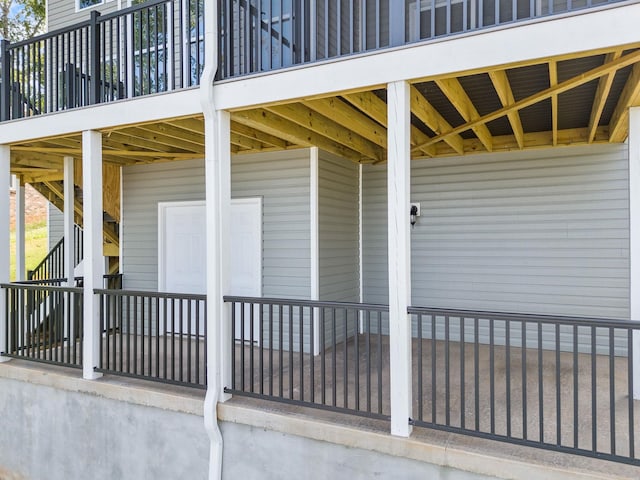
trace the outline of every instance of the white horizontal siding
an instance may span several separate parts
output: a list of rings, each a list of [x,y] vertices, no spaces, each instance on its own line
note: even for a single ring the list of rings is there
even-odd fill
[[[629,318],[628,170],[626,145],[597,146],[418,161],[412,163],[411,202],[421,202],[421,216],[412,232],[412,304],[434,307],[621,318]],[[386,168],[369,166],[364,169],[364,276],[365,302],[387,302],[386,211]]]

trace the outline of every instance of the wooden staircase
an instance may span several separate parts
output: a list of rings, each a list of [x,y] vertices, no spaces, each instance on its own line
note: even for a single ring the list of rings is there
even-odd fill
[[[109,268],[107,273],[117,273],[119,264],[119,234],[120,212],[120,171],[117,166],[105,165],[103,173],[103,214],[104,256],[109,258]],[[64,183],[60,180],[49,180],[30,184],[60,211],[64,211]],[[82,200],[83,196],[82,183],[81,165],[76,165],[76,175],[74,181],[74,220],[77,226],[83,227],[83,211]]]

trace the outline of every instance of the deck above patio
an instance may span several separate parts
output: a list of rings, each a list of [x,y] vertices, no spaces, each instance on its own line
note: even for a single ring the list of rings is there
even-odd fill
[[[205,64],[205,24],[207,19],[203,1],[152,0],[103,16],[94,10],[86,21],[27,40],[11,44],[5,41],[1,44],[0,120],[5,121],[159,93],[179,90],[198,86]],[[219,3],[217,80],[228,80],[252,74],[267,72],[449,37],[494,27],[511,26],[561,14],[573,14],[615,3],[620,0],[549,1],[461,0],[392,1],[388,0],[291,1],[272,4],[263,0],[229,1]]]

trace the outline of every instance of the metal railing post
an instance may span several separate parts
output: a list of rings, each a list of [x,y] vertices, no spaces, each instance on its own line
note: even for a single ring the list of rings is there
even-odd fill
[[[90,95],[89,100],[91,105],[96,104],[101,102],[100,94],[100,57],[100,25],[98,21],[100,14],[99,12],[95,10],[91,12],[90,35],[90,46],[91,50],[90,55],[91,62],[90,73]]]
[[[10,91],[11,87],[10,76],[10,56],[8,47],[11,43],[3,38],[0,42],[0,63],[1,72],[0,83],[0,120],[5,121],[10,119]]]

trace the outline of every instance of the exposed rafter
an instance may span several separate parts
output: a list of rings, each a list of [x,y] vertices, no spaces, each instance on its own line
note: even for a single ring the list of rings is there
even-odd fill
[[[552,145],[555,146],[557,145],[558,137],[558,94],[551,94],[552,126]],[[551,60],[548,65],[549,75],[549,83],[551,88],[556,87],[558,83],[557,64],[555,60]]]
[[[497,70],[489,72],[489,75],[495,90],[504,108],[514,104],[515,102],[514,96],[505,70]],[[508,119],[519,149],[523,149],[525,145],[524,140],[524,132],[519,113],[517,110],[512,110],[507,113]]]
[[[509,106],[500,109],[475,120],[461,125],[430,139],[427,145],[431,145],[444,140],[449,136],[457,135],[477,125],[485,123],[507,115],[511,111],[517,111],[551,97],[570,90],[600,77],[610,72],[635,63],[640,61],[640,51],[635,51],[620,58],[559,83],[555,87],[550,87],[530,96],[520,100]],[[640,87],[636,82],[631,88],[636,92]],[[633,69],[635,74],[636,68]]]
[[[301,104],[288,104],[269,107],[265,108],[271,112],[295,123],[335,142],[362,154],[362,156],[370,159],[374,161],[381,161],[384,157],[384,152],[382,148],[330,119]]]
[[[306,101],[305,105],[322,115],[332,119],[344,128],[350,129],[359,135],[373,143],[383,148],[387,149],[387,137],[386,128],[366,115],[353,108],[338,98],[333,97]]]
[[[445,95],[454,106],[465,121],[471,121],[481,117],[480,115],[458,79],[456,78],[436,80],[436,83]],[[492,135],[485,123],[473,127],[473,131],[487,151],[492,151]]]
[[[640,63],[634,66],[631,72],[611,118],[609,127],[610,133],[610,142],[621,142],[627,137],[628,131],[628,113],[629,107],[639,105],[640,83]]]
[[[316,146],[329,152],[357,162],[359,162],[362,158],[361,154],[353,150],[338,144],[327,138],[284,118],[263,109],[255,109],[251,110],[232,112],[232,119],[239,123],[272,135],[278,136],[293,144],[307,147]]]
[[[412,112],[426,125],[437,134],[451,130],[451,125],[442,116],[427,100],[417,89],[415,86],[412,86],[410,94],[411,96],[411,106]],[[460,155],[464,154],[463,140],[461,136],[457,134],[452,134],[443,139]]]
[[[617,72],[613,71],[605,75],[600,78],[593,102],[588,126],[589,136],[589,144],[593,141],[598,126],[614,79]],[[622,55],[622,51],[621,50],[607,54],[605,57],[605,63],[607,63],[617,59]]]
[[[255,140],[262,143],[273,147],[277,147],[282,149],[286,149],[288,145],[286,141],[277,136],[268,134],[252,128],[234,121],[231,121],[231,132],[240,135],[249,139]]]
[[[360,93],[344,94],[343,98],[364,113],[386,128],[387,126],[387,104],[372,92],[358,92]],[[411,142],[412,146],[426,143],[429,138],[426,134],[413,125],[411,126]],[[435,156],[435,148],[430,148],[430,146],[425,146],[417,148],[423,153],[429,156]]]

